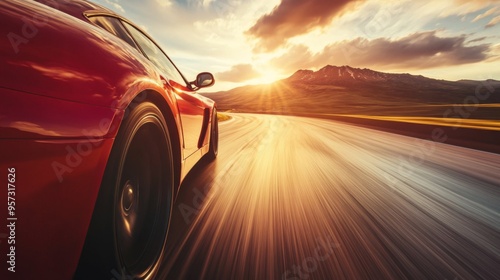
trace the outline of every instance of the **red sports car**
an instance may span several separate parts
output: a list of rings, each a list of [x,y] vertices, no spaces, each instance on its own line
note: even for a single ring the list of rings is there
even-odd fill
[[[74,277],[93,279],[153,279],[163,258],[173,202],[181,182],[192,167],[203,158],[214,160],[218,150],[218,129],[216,107],[213,101],[195,93],[199,89],[214,84],[214,75],[205,72],[198,75],[194,81],[188,81],[154,40],[130,21],[102,7],[86,1],[76,0],[25,1],[3,0],[0,4],[0,162],[3,188],[0,192],[0,279],[70,279]]]

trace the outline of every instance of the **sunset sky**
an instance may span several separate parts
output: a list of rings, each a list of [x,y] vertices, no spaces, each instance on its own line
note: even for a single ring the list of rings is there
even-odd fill
[[[193,79],[198,72],[209,71],[216,75],[217,85],[204,91],[225,90],[244,85],[268,83],[289,76],[299,69],[319,69],[326,65],[347,65],[387,72],[402,72],[449,80],[468,79],[482,80],[489,79],[500,79],[500,2],[491,0],[421,0],[258,0],[254,1],[232,0],[150,0],[140,1],[118,0],[93,0],[99,4],[105,6],[128,18],[143,28],[159,43],[188,79]]]

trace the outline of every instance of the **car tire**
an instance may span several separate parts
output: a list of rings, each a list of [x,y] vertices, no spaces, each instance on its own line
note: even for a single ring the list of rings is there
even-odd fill
[[[159,109],[153,103],[145,102],[133,108],[123,121],[112,149],[92,218],[77,274],[89,276],[93,279],[153,279],[157,273],[163,258],[173,202],[174,180],[174,168],[172,144],[165,119]]]
[[[219,135],[218,124],[217,111],[214,107],[212,114],[212,117],[210,131],[209,150],[206,157],[210,161],[212,161],[216,159],[218,154],[218,149]]]

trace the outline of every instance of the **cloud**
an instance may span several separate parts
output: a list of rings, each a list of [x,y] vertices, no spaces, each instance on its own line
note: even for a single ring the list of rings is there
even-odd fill
[[[499,7],[494,7],[492,8],[481,14],[480,14],[473,19],[472,22],[476,22],[483,19],[488,17],[493,16],[493,17],[488,23],[485,27],[488,28],[490,28],[500,23],[500,10],[497,8]]]
[[[459,5],[454,7],[461,9],[460,13],[463,14],[477,11],[495,4],[498,4],[498,0],[455,0],[455,3]]]
[[[354,2],[360,2],[355,0],[339,0],[335,1],[327,0],[310,0],[306,1],[300,0],[282,0],[280,4],[274,8],[272,12],[261,17],[257,21],[250,29],[246,31],[246,34],[258,39],[258,43],[255,49],[257,51],[272,51],[285,43],[290,38],[307,33],[319,27],[323,27],[330,24],[333,18],[345,11],[349,3]]]
[[[498,4],[498,0],[446,0],[441,1],[428,1],[436,4],[441,4],[439,12],[440,17],[457,16],[463,16],[480,11],[484,9],[488,9]]]
[[[466,44],[472,44],[470,43],[480,42],[485,40],[489,37],[481,37],[479,38],[473,39],[466,42]]]
[[[202,0],[202,6],[207,7],[213,2],[216,0]]]
[[[500,24],[500,15],[498,16],[497,16],[490,21],[486,26],[486,28],[490,28],[498,24],[499,22]]]
[[[454,1],[460,4],[466,4],[473,5],[477,6],[482,7],[496,3],[497,3],[497,0],[456,0]]]
[[[157,4],[161,7],[163,8],[168,7],[170,7],[172,4],[173,3],[169,0],[156,0]]]
[[[341,65],[349,65],[355,67],[363,67],[381,70],[425,69],[456,65],[460,65],[484,61],[489,59],[490,45],[485,44],[470,46],[466,43],[467,36],[447,37],[439,37],[436,31],[415,33],[396,40],[381,38],[370,40],[359,38],[353,40],[334,43],[326,46],[321,52],[314,54],[309,54],[305,48],[300,51],[305,54],[302,68],[319,68],[328,64]],[[297,56],[296,52],[301,48],[293,47],[290,54],[286,54],[271,61],[271,65],[278,65]],[[286,69],[290,72],[297,70],[298,61],[287,66],[296,68]]]
[[[500,61],[500,44],[497,45],[493,46],[492,46],[490,51],[490,55],[487,61],[485,62],[493,62]]]
[[[316,60],[314,55],[308,47],[304,45],[292,45],[287,51],[284,55],[278,57],[271,60],[271,65],[275,68],[279,69],[284,73],[295,71],[299,69],[310,68],[314,68],[318,65],[314,65],[313,61]]]
[[[260,73],[255,70],[252,65],[248,64],[239,64],[231,67],[231,69],[227,71],[215,74],[217,80],[229,82],[241,82],[249,80],[256,78],[260,76]]]
[[[498,13],[497,8],[498,7],[494,7],[488,10],[484,13],[480,14],[473,19],[472,22],[476,22],[491,15],[497,14]]]
[[[112,1],[108,0],[105,0],[107,4],[108,4],[114,8],[116,10],[122,13],[125,13],[125,9],[119,4],[117,0],[110,0]]]

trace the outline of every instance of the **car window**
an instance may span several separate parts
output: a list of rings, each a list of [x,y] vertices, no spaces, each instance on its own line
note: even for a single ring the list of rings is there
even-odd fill
[[[104,29],[114,35],[120,38],[127,43],[140,51],[134,42],[134,41],[130,35],[125,29],[125,28],[117,18],[106,16],[93,16],[88,19],[98,26]]]
[[[137,43],[149,59],[154,64],[167,75],[170,82],[174,82],[173,85],[181,86],[181,89],[188,89],[185,81],[181,74],[170,60],[157,45],[153,42],[145,35],[140,31],[131,25],[126,22],[122,22],[125,26]]]

